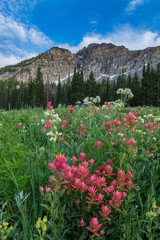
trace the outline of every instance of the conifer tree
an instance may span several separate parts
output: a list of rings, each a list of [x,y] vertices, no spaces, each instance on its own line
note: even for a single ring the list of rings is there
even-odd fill
[[[74,72],[71,84],[71,103],[74,104],[78,101],[82,101],[84,97],[85,94],[83,93],[85,92],[84,85],[83,72],[84,71],[80,70],[80,66],[78,64],[77,68],[74,69]]]
[[[146,69],[145,64],[144,62],[143,69],[142,77],[141,86],[141,105],[145,105],[146,103]]]
[[[41,67],[39,66],[37,70],[37,73],[35,81],[36,98],[36,106],[41,107],[39,106],[44,106],[44,88],[43,79],[43,75],[41,71]]]
[[[72,104],[71,103],[71,85],[70,78],[68,78],[66,86],[66,90],[67,94],[66,95],[66,102],[65,100],[66,105]]]
[[[137,106],[141,103],[139,102],[140,96],[140,82],[138,77],[137,72],[135,72],[132,82],[132,86],[131,91],[133,92],[134,96],[131,100],[130,102],[132,106]]]
[[[86,87],[86,96],[93,97],[95,97],[97,94],[97,90],[96,86],[97,88],[96,78],[95,80],[92,70],[91,72],[88,79],[87,78]]]
[[[57,105],[62,103],[62,86],[60,81],[60,77],[59,77],[57,89],[56,102],[56,106],[59,106]]]
[[[156,77],[156,84],[155,99],[155,106],[160,106],[160,63],[157,64]]]

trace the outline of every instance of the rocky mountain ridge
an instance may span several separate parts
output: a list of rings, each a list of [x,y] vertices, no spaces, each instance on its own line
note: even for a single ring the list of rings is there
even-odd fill
[[[80,50],[75,54],[71,53],[69,50],[56,47],[54,47],[47,51],[34,58],[23,61],[15,65],[5,67],[0,69],[0,80],[7,79],[13,77],[18,81],[27,82],[31,79],[35,79],[37,71],[38,66],[41,66],[41,70],[43,74],[43,78],[44,82],[53,82],[57,84],[59,77],[62,82],[68,79],[68,75],[72,77],[74,69],[77,63],[79,63],[84,73],[84,78],[88,78],[91,71],[93,72],[95,77],[97,81],[101,81],[103,77],[104,78],[116,79],[122,69],[125,69],[125,73],[133,75],[136,70],[140,77],[142,73],[143,64],[149,62],[154,69],[160,61],[160,47],[150,47],[143,50],[137,50],[131,51],[127,48],[123,46],[117,46],[111,43],[105,43],[99,44],[93,43],[84,48]]]

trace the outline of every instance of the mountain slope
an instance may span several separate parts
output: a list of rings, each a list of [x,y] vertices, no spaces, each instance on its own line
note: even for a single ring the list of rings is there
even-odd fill
[[[153,47],[147,48],[143,50],[137,50],[131,51],[123,46],[117,46],[110,43],[106,44],[107,43],[97,44],[93,43],[79,51],[75,54],[73,54],[68,50],[56,47],[55,47],[44,53],[43,53],[36,57],[28,60],[23,61],[17,65],[9,66],[0,69],[0,81],[11,77],[15,77],[18,81],[27,82],[32,78],[33,80],[36,76],[37,69],[40,64],[43,75],[44,82],[48,81],[57,83],[59,78],[63,81],[63,80],[67,79],[69,75],[72,76],[74,70],[74,66],[78,63],[80,64],[84,72],[84,77],[87,78],[92,70],[93,73],[98,82],[103,78],[109,77],[113,79],[117,77],[123,68],[125,69],[127,75],[129,72],[132,76],[136,70],[139,76],[141,76],[143,65],[145,63],[150,63],[152,67],[156,67],[156,66],[160,60],[160,47]]]

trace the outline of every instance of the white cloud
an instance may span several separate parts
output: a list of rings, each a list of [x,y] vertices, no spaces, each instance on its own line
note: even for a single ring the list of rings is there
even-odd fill
[[[0,53],[0,68],[5,66],[8,65],[12,65],[17,64],[17,63],[22,61],[36,56],[38,54],[36,53],[28,53],[23,56],[25,57],[20,57],[12,54],[8,56],[2,53]]]
[[[47,50],[48,48],[53,47],[53,41],[37,28],[38,27],[33,26],[29,26],[23,23],[18,21],[13,17],[9,16],[4,16],[1,12],[0,14],[0,67],[2,67],[6,65],[14,64],[27,58],[33,57],[33,56],[37,55],[42,52]]]
[[[59,47],[66,48],[70,50],[71,52],[76,53],[76,52],[84,47],[87,47],[89,44],[94,43],[112,43],[119,46],[123,45],[131,50],[137,50],[144,49],[148,47],[160,46],[160,37],[158,33],[159,32],[153,32],[148,30],[134,29],[132,28],[128,25],[124,25],[117,28],[116,27],[113,33],[109,33],[104,36],[105,35],[96,34],[92,34],[92,33],[85,36],[83,38],[79,45],[75,46],[71,46],[68,44],[60,44]]]
[[[48,45],[52,47],[53,43],[51,39],[50,39],[43,33],[39,30],[34,27],[29,27],[26,25],[20,22],[15,21],[13,18],[3,16],[0,12],[0,40],[8,39],[11,41],[16,41],[17,43],[17,40],[23,43],[26,42],[30,42],[31,44],[38,45],[39,47]]]
[[[17,16],[18,18],[23,17],[23,19],[26,15],[26,11],[27,13],[27,15],[32,11],[35,6],[37,2],[37,0],[1,0],[0,8],[0,12],[4,14],[4,15]]]
[[[125,10],[128,12],[135,10],[137,7],[138,6],[143,5],[144,4],[144,0],[133,0],[129,2],[128,6]]]

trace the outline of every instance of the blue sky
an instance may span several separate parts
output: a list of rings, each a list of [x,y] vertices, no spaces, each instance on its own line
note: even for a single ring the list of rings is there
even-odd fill
[[[55,46],[66,48],[75,53],[75,52],[93,42],[100,43],[104,42],[108,43],[110,42],[117,45],[123,45],[132,50],[142,49],[154,46],[160,46],[160,0],[0,0],[0,67],[16,63],[20,61],[37,55]]]

